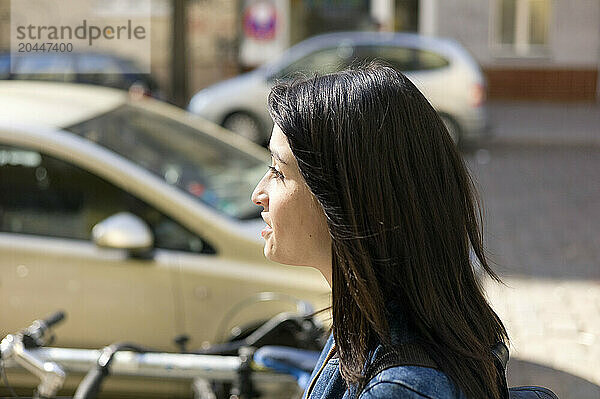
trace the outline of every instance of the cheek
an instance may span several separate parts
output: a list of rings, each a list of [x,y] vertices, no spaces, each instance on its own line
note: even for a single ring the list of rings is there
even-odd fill
[[[320,206],[305,187],[297,187],[294,191],[289,184],[286,192],[280,192],[276,195],[272,194],[270,198],[269,208],[273,229],[273,233],[266,242],[265,254],[270,260],[285,264],[293,265],[318,267],[330,263],[331,243],[325,216]]]
[[[294,203],[294,198],[290,195],[284,195],[278,197],[275,202],[270,203],[270,212],[274,228],[280,231],[286,230],[293,226],[297,223],[294,212],[297,207]]]
[[[307,205],[303,193],[296,187],[290,185],[287,191],[283,192],[278,195],[271,198],[269,209],[274,231],[280,235],[294,234],[300,230],[308,228],[306,219]]]
[[[306,192],[300,192],[298,196],[286,203],[286,206],[283,208],[285,216],[279,220],[285,220],[286,224],[282,226],[288,234],[292,235],[295,242],[301,242],[305,245],[309,244],[309,241],[315,239],[319,234],[321,222],[320,214],[317,209],[311,203],[311,198]]]

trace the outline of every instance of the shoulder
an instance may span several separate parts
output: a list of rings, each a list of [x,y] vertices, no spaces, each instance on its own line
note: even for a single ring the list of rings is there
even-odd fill
[[[398,398],[403,399],[420,399],[424,398],[437,399],[462,399],[463,397],[455,387],[451,380],[441,371],[431,368],[416,366],[398,366],[386,369],[379,373],[368,382],[360,396],[360,399]]]

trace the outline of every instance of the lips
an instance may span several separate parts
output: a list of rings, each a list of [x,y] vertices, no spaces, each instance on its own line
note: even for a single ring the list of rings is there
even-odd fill
[[[273,230],[271,226],[271,222],[269,217],[268,217],[266,212],[262,212],[261,215],[261,216],[267,225],[261,232],[261,236],[264,237],[272,232]]]
[[[265,227],[261,232],[261,236],[264,237],[265,237],[273,231],[270,227]]]
[[[267,212],[261,212],[261,216],[262,218],[269,227],[270,229],[271,227],[271,223],[270,217],[269,217]]]

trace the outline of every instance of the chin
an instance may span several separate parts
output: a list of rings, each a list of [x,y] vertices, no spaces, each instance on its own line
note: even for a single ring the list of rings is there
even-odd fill
[[[263,252],[265,257],[269,260],[274,262],[286,265],[290,265],[289,261],[290,260],[285,258],[287,257],[279,255],[277,252],[273,247],[266,244]]]
[[[266,258],[271,261],[285,265],[291,266],[312,267],[316,267],[310,263],[310,259],[307,263],[306,254],[296,248],[293,254],[288,251],[282,250],[282,248],[267,240],[264,246],[263,253]]]
[[[265,249],[264,254],[267,259],[273,262],[274,262],[285,265],[289,265],[290,264],[286,259],[279,256]]]
[[[298,259],[292,259],[285,257],[277,256],[277,255],[270,252],[265,249],[264,253],[265,257],[269,260],[280,264],[289,266],[308,267],[314,267]]]

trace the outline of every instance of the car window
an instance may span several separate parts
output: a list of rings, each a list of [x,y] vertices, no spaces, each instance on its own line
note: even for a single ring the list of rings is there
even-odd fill
[[[298,60],[290,64],[275,75],[274,78],[288,78],[298,74],[303,74],[309,76],[317,74],[320,75],[335,72],[349,66],[353,56],[354,50],[352,46],[347,44],[341,44],[336,47],[323,49],[313,52]]]
[[[66,129],[111,150],[153,173],[169,184],[183,191],[197,200],[225,215],[238,219],[248,219],[260,217],[260,209],[250,200],[253,189],[266,170],[268,159],[260,160],[197,129],[173,119],[133,106],[127,105]]]
[[[99,54],[80,54],[76,57],[77,73],[79,82],[99,85],[116,88],[128,89],[130,85],[122,72],[122,68],[114,58]]]
[[[374,59],[383,60],[389,63],[397,69],[401,71],[411,71],[416,69],[415,50],[409,48],[386,46],[366,46],[357,46],[356,51],[356,57],[361,61],[366,62],[374,60]]]
[[[64,54],[57,55],[47,54],[28,54],[15,57],[13,68],[13,79],[22,80],[60,81],[69,82],[76,80],[72,56]]]
[[[8,54],[3,54],[1,55],[0,56],[0,79],[8,79],[10,76],[10,55]]]
[[[112,74],[121,73],[121,69],[118,63],[112,58],[104,55],[96,54],[79,54],[76,59],[77,65],[77,73],[107,73]]]
[[[417,56],[419,69],[424,70],[428,70],[441,68],[445,67],[449,65],[448,59],[441,55],[437,53],[431,51],[423,50],[417,50]]]
[[[93,226],[104,219],[116,213],[125,211],[135,214],[146,222],[154,234],[156,248],[176,250],[199,253],[215,253],[213,247],[199,237],[146,203],[107,181],[66,161],[26,148],[0,145],[0,231],[16,233],[85,240],[90,240]]]
[[[427,70],[439,68],[446,66],[448,62],[445,58],[438,54],[430,51],[412,48],[393,46],[357,46],[356,51],[356,57],[360,62],[365,62],[377,59],[387,62],[397,69],[404,72],[422,70]]]

